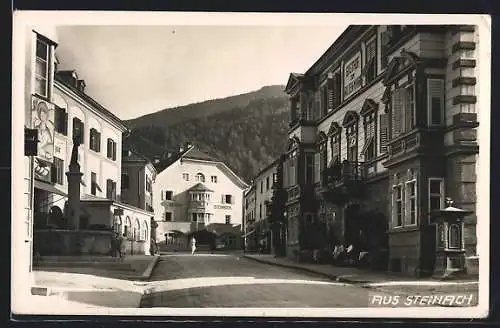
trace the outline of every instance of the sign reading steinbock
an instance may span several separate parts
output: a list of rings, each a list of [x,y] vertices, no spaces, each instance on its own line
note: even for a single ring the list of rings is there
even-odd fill
[[[345,99],[361,88],[362,84],[362,79],[361,58],[361,54],[359,51],[355,56],[346,62],[344,68],[344,92],[343,94]]]

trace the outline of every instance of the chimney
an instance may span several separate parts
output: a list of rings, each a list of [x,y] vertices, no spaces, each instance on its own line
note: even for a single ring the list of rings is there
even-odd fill
[[[86,85],[84,80],[83,79],[81,80],[77,80],[77,89],[82,92],[85,92],[85,89]]]

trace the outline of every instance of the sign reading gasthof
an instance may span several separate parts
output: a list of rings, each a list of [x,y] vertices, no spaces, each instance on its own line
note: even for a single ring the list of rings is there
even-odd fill
[[[362,76],[361,57],[361,53],[359,52],[350,59],[345,63],[344,70],[344,79],[343,83],[344,87],[343,94],[345,100],[347,98],[362,87]]]

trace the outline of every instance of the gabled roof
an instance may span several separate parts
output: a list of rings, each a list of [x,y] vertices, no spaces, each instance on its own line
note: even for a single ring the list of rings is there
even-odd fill
[[[304,74],[296,73],[290,73],[289,78],[284,91],[287,92],[291,89],[293,85],[294,85],[304,77]]]
[[[154,164],[159,175],[166,169],[173,164],[179,160],[181,161],[185,159],[188,160],[200,161],[211,162],[215,164],[222,170],[227,172],[229,176],[236,180],[236,184],[240,184],[241,188],[245,189],[249,187],[247,183],[242,179],[224,163],[210,155],[203,152],[198,149],[193,144],[191,146],[181,152],[177,152],[171,155],[169,158],[161,160],[160,162]]]
[[[202,183],[200,182],[188,189],[188,191],[205,191],[212,192],[214,191],[210,189]]]
[[[55,76],[55,80],[60,84],[69,89],[80,98],[98,111],[105,116],[109,118],[116,124],[124,131],[128,131],[129,127],[119,118],[111,112],[105,108],[95,100],[85,93],[68,83],[64,78],[65,75],[70,74],[70,75],[75,74],[76,76],[76,71],[59,71]]]

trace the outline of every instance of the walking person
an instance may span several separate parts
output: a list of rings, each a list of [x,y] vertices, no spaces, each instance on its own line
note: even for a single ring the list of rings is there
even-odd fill
[[[117,233],[116,244],[116,251],[121,260],[122,258],[123,260],[123,254],[122,250],[123,244],[123,238],[121,234],[119,233]]]
[[[196,239],[193,237],[191,240],[191,246],[192,254],[193,256],[196,250]]]

